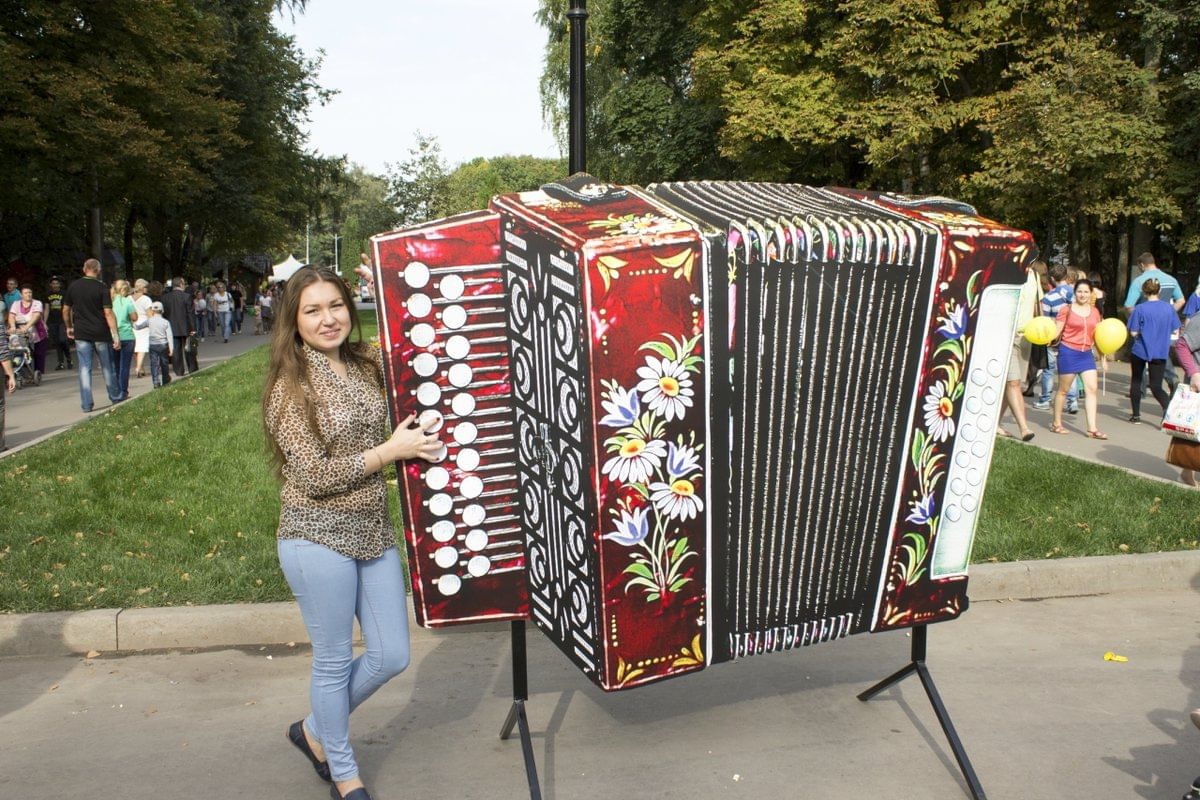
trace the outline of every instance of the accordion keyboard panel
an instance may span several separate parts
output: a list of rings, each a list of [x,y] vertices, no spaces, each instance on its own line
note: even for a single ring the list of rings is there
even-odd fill
[[[527,614],[524,568],[524,540],[516,507],[518,490],[502,274],[499,262],[466,263],[461,249],[450,249],[454,236],[485,237],[492,246],[468,255],[498,257],[494,222],[487,231],[441,230],[433,241],[411,233],[423,247],[400,248],[401,242],[383,239],[378,261],[383,293],[384,344],[388,347],[394,419],[401,420],[411,413],[442,437],[444,445],[437,464],[417,459],[402,464],[401,494],[405,515],[416,616],[421,625],[434,626],[460,622],[524,618]],[[443,249],[458,257],[449,259]]]

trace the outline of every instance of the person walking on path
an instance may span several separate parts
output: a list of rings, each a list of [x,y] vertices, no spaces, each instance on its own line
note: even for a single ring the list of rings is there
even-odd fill
[[[1011,351],[1001,414],[1002,418],[1005,408],[1010,409],[1017,424],[1021,440],[1028,443],[1035,437],[1028,425],[1022,387],[1028,371],[1032,345],[1024,335],[1025,328],[1031,320],[1039,315],[1042,292],[1039,275],[1031,268],[1027,268],[1026,279],[1019,296],[1017,312],[1017,328]],[[1003,436],[1009,435],[1002,427],[997,430]]]
[[[1102,319],[1100,313],[1091,303],[1091,282],[1082,278],[1074,285],[1072,302],[1059,309],[1056,322],[1057,334],[1060,341],[1058,359],[1059,390],[1054,398],[1052,432],[1060,434],[1069,433],[1062,423],[1062,412],[1076,375],[1081,375],[1086,390],[1084,400],[1087,435],[1094,439],[1108,439],[1107,435],[1099,431],[1097,425],[1097,378],[1096,365],[1092,350],[1094,345],[1095,331]]]
[[[1156,279],[1151,278],[1141,284],[1147,301],[1137,305],[1129,317],[1127,327],[1134,341],[1131,350],[1131,379],[1130,396],[1132,412],[1129,422],[1136,424],[1141,422],[1140,411],[1144,374],[1149,367],[1149,389],[1165,413],[1170,397],[1163,389],[1164,369],[1169,357],[1172,336],[1180,327],[1179,316],[1173,307],[1159,298],[1160,287]]]
[[[21,294],[18,284],[18,280],[14,277],[10,277],[6,279],[6,289],[3,298],[6,309],[10,309],[20,298]]]
[[[73,369],[73,363],[62,315],[63,289],[61,281],[56,277],[52,277],[49,284],[49,289],[45,306],[47,315],[46,319],[48,338],[55,351],[57,358],[56,370]]]
[[[184,355],[187,337],[195,333],[194,324],[194,316],[190,297],[185,289],[186,282],[183,276],[174,278],[171,289],[163,294],[161,301],[163,308],[163,316],[170,323],[173,335],[172,360],[175,375],[181,377],[186,373]]]
[[[156,388],[169,384],[171,380],[170,371],[170,358],[174,355],[175,339],[170,323],[162,316],[164,307],[161,302],[152,302],[149,307],[149,313],[144,326],[147,335],[152,385]]]
[[[48,334],[44,319],[44,305],[39,301],[34,299],[32,285],[24,284],[20,290],[20,298],[8,308],[7,327],[9,333],[25,336],[32,351],[35,374],[35,383],[40,383],[40,378],[45,371],[48,340]]]
[[[75,280],[69,286],[63,300],[63,316],[68,338],[74,341],[77,359],[81,407],[85,413],[93,411],[92,374],[93,358],[99,359],[109,399],[114,405],[122,400],[117,378],[115,360],[121,345],[108,287],[98,278],[102,267],[97,259],[87,259],[83,266],[83,277]]]
[[[245,291],[240,282],[235,282],[229,289],[229,294],[232,300],[232,315],[231,320],[232,332],[235,334],[241,334],[244,315],[244,311]]]
[[[1193,391],[1200,392],[1200,314],[1192,316],[1184,326],[1180,335],[1173,346],[1174,353],[1180,364]],[[1197,483],[1194,468],[1183,466],[1180,478],[1183,483],[1195,487]],[[1200,444],[1178,439],[1185,451],[1200,448]]]
[[[134,327],[138,317],[133,300],[129,296],[131,292],[130,284],[121,278],[113,282],[111,292],[113,313],[116,320],[121,346],[119,352],[117,374],[122,400],[129,398],[128,388],[136,341]]]
[[[145,376],[144,365],[144,358],[149,352],[149,334],[147,325],[140,324],[148,319],[150,307],[154,301],[147,295],[148,282],[144,279],[137,279],[134,284],[132,298],[137,315],[137,322],[134,326],[134,332],[135,344],[134,348],[135,360],[133,371],[135,376],[140,378]]]
[[[1055,287],[1045,293],[1041,302],[1042,314],[1056,320],[1060,310],[1070,305],[1073,299],[1072,284],[1066,281],[1068,268],[1060,263],[1049,267],[1048,274]],[[1041,380],[1041,394],[1037,401],[1033,404],[1034,408],[1044,410],[1050,408],[1053,390],[1056,385],[1056,377],[1059,371],[1057,365],[1059,347],[1052,342],[1046,349],[1047,365],[1043,370]],[[1078,397],[1075,389],[1072,385],[1066,399],[1066,411],[1073,414],[1078,412]]]
[[[349,740],[349,714],[409,663],[408,615],[402,566],[388,509],[384,465],[417,456],[432,461],[442,446],[437,437],[416,426],[412,414],[388,436],[380,353],[362,340],[355,306],[342,278],[328,269],[304,267],[292,277],[280,303],[263,398],[264,424],[282,482],[278,548],[281,567],[298,603],[312,643],[311,714],[289,727],[287,737],[310,760],[321,779],[334,782],[330,795],[348,800],[369,800]],[[352,625],[358,616],[367,651],[354,659]]]
[[[204,342],[207,324],[208,310],[208,303],[202,291],[197,290],[192,293],[192,307],[195,320],[195,327],[200,342]]]
[[[5,396],[16,391],[16,384],[15,375],[11,363],[11,357],[7,337],[0,337],[0,364],[5,376],[5,390],[0,392],[0,452],[7,450],[4,434],[5,418]]]
[[[228,343],[231,335],[232,298],[226,290],[224,283],[218,281],[215,291],[211,297],[215,307],[211,310],[215,311],[217,324],[224,343]]]
[[[1173,276],[1158,268],[1154,256],[1146,251],[1138,257],[1137,262],[1141,272],[1130,284],[1125,298],[1124,309],[1128,315],[1132,315],[1135,307],[1147,300],[1142,288],[1146,281],[1153,280],[1158,281],[1160,299],[1168,303],[1177,311],[1184,308],[1186,299],[1178,282]],[[1179,378],[1169,357],[1164,366],[1164,377],[1168,385],[1168,392],[1173,394]]]

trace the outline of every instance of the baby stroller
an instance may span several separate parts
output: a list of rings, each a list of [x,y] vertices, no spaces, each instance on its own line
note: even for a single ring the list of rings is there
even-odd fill
[[[22,388],[28,385],[40,385],[42,377],[41,373],[35,369],[32,350],[28,342],[28,334],[15,333],[10,336],[10,352],[11,364],[18,387]]]

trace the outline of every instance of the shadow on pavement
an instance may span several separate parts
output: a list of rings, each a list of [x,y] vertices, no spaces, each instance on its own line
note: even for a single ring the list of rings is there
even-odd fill
[[[48,692],[56,689],[59,683],[78,663],[78,657],[65,655],[57,659],[38,658],[39,670],[29,670],[23,663],[25,659],[18,657],[0,659],[0,719],[29,705]],[[14,637],[18,642],[27,639],[43,640],[47,637],[62,639],[62,629],[67,615],[54,615],[49,622],[43,621],[36,624],[28,617],[22,624]],[[46,664],[54,664],[54,669],[45,669]]]
[[[1179,680],[1186,690],[1186,699],[1179,708],[1159,708],[1148,711],[1146,719],[1170,741],[1131,749],[1128,757],[1104,756],[1101,761],[1132,776],[1145,785],[1136,788],[1138,796],[1145,798],[1181,798],[1190,787],[1186,782],[1176,783],[1181,768],[1189,776],[1200,775],[1200,731],[1190,722],[1189,711],[1200,707],[1200,641],[1200,630],[1196,630],[1196,639],[1183,653]],[[1191,580],[1191,587],[1200,594],[1200,573]],[[1147,624],[1153,624],[1153,620],[1147,620]]]

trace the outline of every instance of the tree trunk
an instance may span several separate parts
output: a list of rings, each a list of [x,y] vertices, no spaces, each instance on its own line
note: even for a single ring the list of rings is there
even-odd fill
[[[137,219],[137,210],[131,205],[125,221],[123,240],[123,255],[125,262],[125,279],[132,281],[134,277],[134,253],[133,248],[134,230]]]

